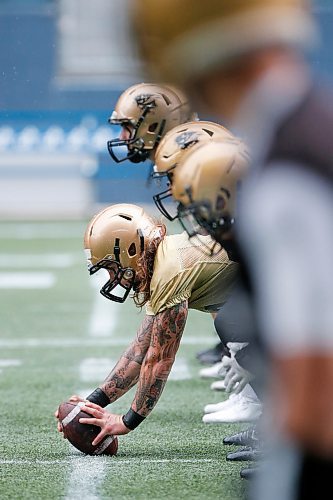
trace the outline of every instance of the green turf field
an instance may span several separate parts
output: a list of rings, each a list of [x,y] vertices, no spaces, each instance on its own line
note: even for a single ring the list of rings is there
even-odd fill
[[[240,429],[239,425],[206,425],[201,422],[203,404],[220,401],[224,396],[209,389],[210,381],[198,379],[199,364],[195,358],[197,350],[213,345],[216,341],[210,316],[191,311],[175,367],[161,399],[149,418],[136,430],[127,436],[120,437],[118,457],[88,457],[77,451],[57,433],[54,412],[58,404],[74,393],[86,395],[99,384],[134,334],[142,316],[129,299],[124,305],[116,305],[101,297],[87,272],[81,243],[86,222],[49,223],[1,223],[0,278],[1,329],[0,340],[1,433],[0,448],[0,499],[106,499],[216,499],[231,500],[244,498],[245,483],[238,477],[242,463],[227,463],[224,455],[233,448],[222,446],[222,437]],[[130,393],[113,405],[114,412],[125,412],[128,408],[134,393]]]

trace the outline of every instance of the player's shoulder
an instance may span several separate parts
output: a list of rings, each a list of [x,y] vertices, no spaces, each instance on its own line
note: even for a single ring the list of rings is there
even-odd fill
[[[164,238],[162,248],[189,249],[195,251],[199,251],[201,247],[208,244],[213,241],[209,235],[197,237],[189,238],[189,237],[186,231],[182,231],[184,232],[169,235]]]
[[[156,253],[154,267],[154,275],[157,272],[169,274],[167,271],[177,266],[178,261],[177,257],[178,249],[181,245],[182,240],[183,236],[180,234],[173,234],[165,236],[159,245]]]
[[[183,233],[178,233],[174,234],[166,235],[161,242],[158,247],[157,254],[157,259],[169,259],[174,257],[179,249],[184,248],[191,247],[192,245],[190,241],[186,232],[181,232]]]
[[[163,240],[163,243],[167,246],[175,246],[182,245],[191,246],[192,244],[186,232],[184,230],[183,232],[172,234],[167,235]]]
[[[209,250],[214,247],[215,243],[209,235],[197,237],[189,239],[188,234],[184,232],[166,236],[159,246],[155,261],[155,268],[161,270],[169,276],[171,272],[189,270],[199,265],[203,266],[206,264],[225,265],[229,260],[227,254],[224,250],[211,254]]]

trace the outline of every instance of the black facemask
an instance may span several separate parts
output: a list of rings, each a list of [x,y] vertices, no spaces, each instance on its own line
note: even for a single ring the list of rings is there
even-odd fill
[[[108,151],[113,160],[117,163],[121,163],[125,161],[130,161],[133,163],[140,163],[146,161],[149,157],[150,151],[134,147],[130,150],[129,146],[137,142],[137,139],[130,139],[126,140],[116,138],[111,140],[107,142]],[[125,147],[123,146],[127,147],[127,154],[123,157],[116,153],[115,149],[121,147]]]
[[[135,281],[135,271],[131,268],[125,268],[121,267],[120,263],[113,259],[109,258],[104,258],[88,269],[91,276],[101,269],[105,269],[110,273],[110,278],[100,290],[101,294],[108,299],[122,304],[125,301],[134,285]],[[124,295],[117,295],[113,292],[117,287],[121,287],[117,291],[122,291]]]
[[[111,125],[119,125],[123,126],[130,125],[133,127],[132,136],[130,139],[121,139],[117,138],[107,142],[107,147],[110,155],[115,162],[118,163],[129,160],[133,163],[139,163],[143,162],[149,158],[151,150],[145,149],[145,144],[143,139],[138,136],[138,132],[148,113],[157,106],[154,100],[142,107],[142,113],[135,126],[128,120],[122,119],[117,120],[111,118],[108,120]],[[160,141],[164,131],[166,123],[166,120],[162,120],[161,123],[157,124],[156,137],[154,143],[154,148],[156,148]],[[121,158],[114,150],[115,148],[127,146],[127,155]]]
[[[218,220],[210,215],[210,216],[204,218],[201,214],[204,208],[206,214],[211,214],[210,205],[207,203],[193,203],[185,207],[181,203],[178,207],[178,217],[182,226],[190,238],[197,238],[204,249],[204,254],[214,255],[218,254],[224,246],[226,241],[223,236],[232,229],[234,223],[234,219],[227,217],[223,217]],[[205,244],[200,236],[207,235],[208,233],[216,243],[212,245]],[[228,243],[226,246],[230,246]]]
[[[168,202],[172,202],[173,199],[172,194],[171,187],[173,175],[172,170],[177,166],[175,165],[165,172],[159,173],[153,171],[152,177],[160,187],[161,185],[161,181],[167,180],[167,184],[166,182],[167,189],[163,190],[152,197],[155,204],[158,209],[169,221],[173,221],[178,218],[178,214],[177,205],[173,204],[169,204],[174,206],[173,210],[168,208],[165,204],[165,200],[168,200]]]

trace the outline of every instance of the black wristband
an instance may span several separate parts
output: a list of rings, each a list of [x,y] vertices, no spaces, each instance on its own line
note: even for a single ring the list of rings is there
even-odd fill
[[[133,411],[131,407],[128,411],[122,418],[124,424],[128,429],[133,430],[139,425],[140,425],[145,418],[134,411]]]
[[[98,388],[97,387],[86,399],[104,408],[105,407],[109,404],[110,404],[110,401],[108,397],[102,389]]]

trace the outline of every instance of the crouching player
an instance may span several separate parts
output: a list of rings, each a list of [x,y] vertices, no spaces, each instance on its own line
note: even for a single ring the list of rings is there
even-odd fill
[[[210,313],[218,311],[228,299],[236,279],[237,264],[229,260],[225,250],[216,255],[209,255],[202,252],[202,247],[213,243],[210,236],[204,236],[202,241],[190,242],[186,233],[166,236],[166,226],[155,221],[136,205],[119,204],[108,207],[97,214],[88,225],[84,241],[91,276],[102,268],[108,271],[110,277],[100,291],[109,300],[124,302],[132,290],[135,303],[140,307],[146,306],[146,314],[138,330],[136,337],[122,355],[114,368],[101,385],[87,397],[86,405],[82,409],[94,417],[93,419],[81,419],[81,423],[94,424],[102,429],[93,444],[97,445],[107,434],[118,435],[126,434],[137,427],[152,411],[162,392],[175,359],[187,318],[188,308]],[[105,407],[119,398],[136,384],[137,388],[130,408],[125,415],[116,415],[108,412]],[[72,400],[77,401],[81,399],[73,395]]]

